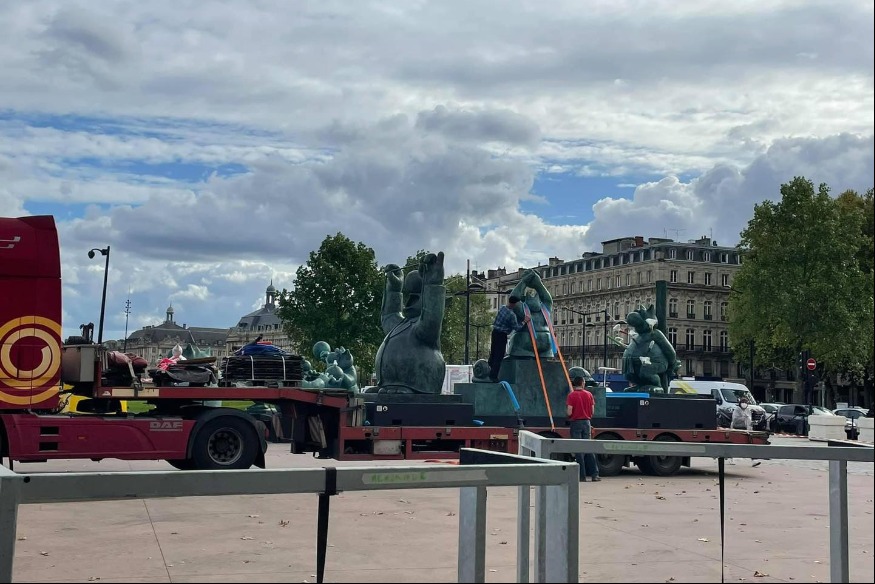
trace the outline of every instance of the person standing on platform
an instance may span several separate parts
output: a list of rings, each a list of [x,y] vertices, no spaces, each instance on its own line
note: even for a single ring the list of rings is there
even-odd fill
[[[577,376],[572,379],[572,390],[568,395],[566,400],[567,408],[567,416],[570,423],[571,439],[592,439],[592,433],[591,421],[594,411],[594,398],[591,392],[585,389],[583,377]],[[593,483],[601,480],[595,454],[591,453],[582,454],[578,453],[574,455],[580,468],[580,481],[584,483],[588,475]]]
[[[511,295],[505,305],[501,306],[494,320],[491,335],[491,345],[489,361],[490,373],[490,380],[498,383],[498,376],[501,364],[506,352],[508,336],[513,332],[521,332],[530,321],[527,315],[520,321],[514,310],[521,299],[517,296]]]

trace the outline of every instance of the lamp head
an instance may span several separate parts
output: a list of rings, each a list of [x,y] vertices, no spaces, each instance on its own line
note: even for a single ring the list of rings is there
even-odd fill
[[[90,250],[88,253],[88,257],[91,259],[93,259],[95,255],[94,252],[94,250]]]

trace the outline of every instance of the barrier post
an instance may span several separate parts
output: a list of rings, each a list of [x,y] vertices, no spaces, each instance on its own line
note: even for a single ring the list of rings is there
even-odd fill
[[[829,460],[829,501],[830,559],[830,582],[849,582],[848,523],[847,460]]]
[[[486,503],[487,493],[485,487],[461,487],[460,492],[458,562],[458,582],[473,582],[480,583],[485,582],[485,551],[486,529]]]

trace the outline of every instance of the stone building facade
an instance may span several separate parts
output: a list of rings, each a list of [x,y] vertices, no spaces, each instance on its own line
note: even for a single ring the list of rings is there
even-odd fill
[[[185,324],[180,325],[175,322],[175,312],[172,305],[166,310],[166,318],[163,323],[152,326],[151,325],[135,331],[128,336],[126,344],[126,351],[140,355],[152,366],[156,365],[160,359],[169,355],[176,343],[184,347],[189,343],[204,351],[209,351],[211,356],[219,358],[227,355],[226,342],[228,335],[228,328],[190,327]]]
[[[645,238],[637,236],[604,241],[602,252],[587,252],[577,259],[566,261],[553,257],[544,265],[535,267],[554,299],[553,318],[557,339],[567,363],[582,366],[593,373],[601,366],[621,368],[622,348],[606,341],[605,334],[612,335],[615,324],[619,324],[632,309],[656,303],[656,281],[665,280],[668,289],[667,336],[676,349],[682,365],[680,375],[743,380],[744,370],[730,352],[727,313],[732,282],[741,262],[737,248],[721,246],[706,236],[686,243],[664,238]],[[508,274],[504,269],[487,270],[485,278],[489,290],[509,290],[518,282],[523,270]],[[497,295],[492,303],[494,310],[506,301],[506,297]]]
[[[278,292],[271,282],[265,292],[265,303],[261,308],[241,317],[236,325],[231,328],[227,336],[225,349],[229,355],[244,345],[254,341],[260,336],[262,342],[269,342],[284,350],[293,353],[297,351],[287,333],[283,329],[282,323],[277,313],[277,306]]]

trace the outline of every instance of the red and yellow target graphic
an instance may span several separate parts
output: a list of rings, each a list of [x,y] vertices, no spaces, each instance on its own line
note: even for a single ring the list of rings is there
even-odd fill
[[[36,404],[50,398],[59,391],[58,376],[61,365],[61,351],[60,342],[61,328],[59,322],[40,316],[25,316],[13,319],[0,326],[0,401],[15,405],[23,405]]]

